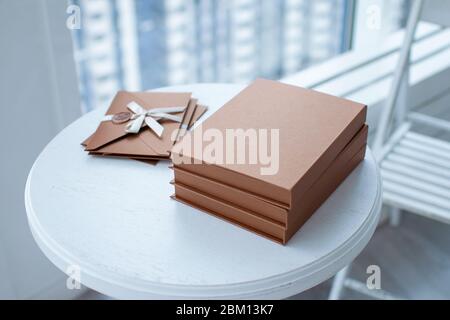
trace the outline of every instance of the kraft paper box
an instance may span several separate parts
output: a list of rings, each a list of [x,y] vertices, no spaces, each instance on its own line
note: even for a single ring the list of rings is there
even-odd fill
[[[333,163],[344,149],[364,126],[367,106],[314,91],[263,79],[256,81],[244,90],[203,123],[201,127],[188,134],[173,150],[174,167],[188,173],[204,177],[234,188],[239,189],[260,198],[289,212],[286,225],[295,226],[288,229],[285,238],[278,241],[285,242],[309,217],[293,211],[296,200],[303,199],[312,187]],[[218,130],[224,133],[228,129],[279,130],[279,167],[276,175],[261,175],[261,165],[216,163],[208,163],[191,149],[179,147],[187,137],[193,138],[198,130],[206,131],[210,129]],[[338,185],[342,180],[337,176],[329,178],[329,185]],[[277,210],[279,218],[283,215],[282,210]],[[317,200],[312,199],[311,203],[317,204]]]
[[[310,90],[267,80],[257,80],[225,105],[198,127],[187,135],[180,143],[176,144],[172,151],[174,165],[187,171],[204,176],[273,200],[288,207],[292,205],[294,198],[298,198],[312,185],[363,126],[365,122],[367,109],[364,105]],[[180,153],[180,146],[184,146],[183,141],[190,136],[193,141],[198,130],[205,132],[210,129],[217,130],[226,135],[226,130],[233,129],[279,131],[279,168],[275,175],[261,175],[262,165],[217,163],[211,164],[206,162],[191,148],[182,148]],[[228,150],[223,150],[224,155]]]
[[[289,240],[307,220],[365,157],[368,129],[366,125],[344,149],[307,192],[304,196],[296,201],[291,209],[284,208],[272,203],[272,201],[247,192],[204,177],[189,173],[179,168],[174,168],[175,174],[175,199],[226,220],[279,243],[286,244]]]
[[[174,166],[174,172],[175,182],[180,185],[183,185],[191,189],[234,204],[235,205],[256,213],[268,219],[271,219],[284,224],[288,223],[288,215],[290,211],[295,211],[295,208],[290,209],[282,205],[276,204],[273,200],[250,193],[248,191],[233,187],[210,178],[194,174]],[[333,179],[333,176],[329,176],[328,172],[330,172],[332,166],[344,166],[367,144],[368,127],[364,126],[333,162],[331,165],[320,178]],[[302,198],[293,204],[300,205],[306,200]]]

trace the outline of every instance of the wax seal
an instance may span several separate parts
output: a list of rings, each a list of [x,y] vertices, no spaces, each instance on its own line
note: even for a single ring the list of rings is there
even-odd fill
[[[131,118],[131,113],[129,112],[121,112],[116,114],[115,114],[112,119],[112,122],[116,124],[121,124],[126,122],[130,120]]]

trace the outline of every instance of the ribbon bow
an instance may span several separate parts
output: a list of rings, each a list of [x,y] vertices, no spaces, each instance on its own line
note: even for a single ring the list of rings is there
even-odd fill
[[[125,132],[130,133],[136,134],[146,125],[159,137],[161,137],[164,131],[164,128],[158,121],[162,119],[165,119],[180,123],[182,122],[182,118],[178,116],[172,115],[172,113],[179,113],[184,111],[187,107],[170,107],[158,108],[147,110],[142,107],[137,103],[133,101],[126,106],[133,114],[130,119],[130,122],[126,125]]]

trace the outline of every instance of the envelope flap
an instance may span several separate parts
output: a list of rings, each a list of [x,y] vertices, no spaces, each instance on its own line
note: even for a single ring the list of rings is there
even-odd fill
[[[129,111],[127,107],[127,104],[133,101],[134,96],[129,92],[125,91],[119,91],[114,98],[108,110],[107,109],[106,115],[113,115],[121,112],[125,112]]]
[[[133,100],[138,103],[143,107],[148,110],[156,108],[188,106],[189,102],[191,98],[191,93],[177,93],[155,92],[134,92],[129,94],[135,99]]]
[[[87,151],[91,151],[99,148],[104,145],[120,138],[128,134],[125,132],[126,123],[116,124],[110,121],[102,121],[96,131],[91,138],[87,143],[86,148]],[[123,91],[119,91],[113,100],[110,107],[106,113],[106,115],[113,115],[122,112],[128,111],[127,104],[133,101],[133,96],[127,92]]]
[[[143,156],[148,157],[155,156],[159,155],[149,146],[137,135],[131,135],[131,134],[113,143],[98,149],[94,152],[99,152],[105,154],[126,155]]]

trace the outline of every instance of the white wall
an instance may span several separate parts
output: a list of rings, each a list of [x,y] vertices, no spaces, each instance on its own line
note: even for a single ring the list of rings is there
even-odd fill
[[[65,282],[64,274],[51,265],[36,246],[28,228],[24,206],[24,188],[28,172],[39,153],[57,132],[80,115],[80,103],[70,34],[65,24],[67,2],[59,0],[0,0],[0,39],[1,43],[0,58],[0,133],[2,137],[0,141],[1,158],[0,167],[0,298],[28,298],[47,297],[49,291],[56,295],[67,294],[63,290]]]

